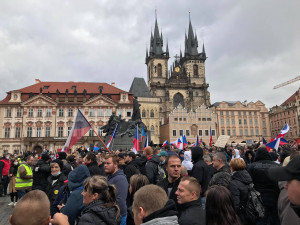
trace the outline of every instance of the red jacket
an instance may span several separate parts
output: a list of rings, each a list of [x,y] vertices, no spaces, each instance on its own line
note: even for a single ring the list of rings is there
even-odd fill
[[[3,176],[7,176],[9,174],[10,164],[10,160],[5,159],[1,159],[0,161],[2,165],[3,162],[2,175]]]

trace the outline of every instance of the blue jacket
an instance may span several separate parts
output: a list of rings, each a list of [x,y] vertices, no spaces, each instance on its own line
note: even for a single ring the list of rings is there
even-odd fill
[[[123,217],[127,215],[127,208],[126,201],[128,190],[128,186],[129,186],[125,175],[123,171],[119,169],[118,171],[113,174],[108,176],[107,179],[109,184],[114,184],[117,190],[117,201],[118,205],[120,208],[120,213],[121,217]]]
[[[76,219],[80,214],[81,211],[84,207],[83,202],[83,198],[81,194],[83,189],[82,187],[84,180],[90,176],[90,174],[88,169],[85,165],[81,165],[69,173],[68,178],[68,186],[70,191],[70,195],[66,203],[66,204],[61,210],[62,213],[68,216],[69,223],[70,225],[74,225]]]

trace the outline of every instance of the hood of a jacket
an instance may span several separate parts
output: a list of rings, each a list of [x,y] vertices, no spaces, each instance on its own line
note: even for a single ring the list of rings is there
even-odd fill
[[[116,225],[120,223],[119,218],[116,218],[117,208],[115,207],[104,207],[103,204],[104,204],[103,201],[99,200],[91,203],[84,209],[83,214],[89,212],[91,212],[96,215],[100,218],[106,223],[104,224]]]
[[[174,201],[169,199],[165,206],[161,209],[154,212],[143,219],[143,223],[145,223],[153,219],[165,217],[176,216],[177,214],[176,206]]]
[[[233,173],[232,178],[232,180],[237,180],[247,185],[252,183],[252,179],[249,173],[245,170],[240,170],[242,171],[237,171]]]
[[[203,156],[203,149],[200,147],[194,147],[191,149],[192,161],[193,162],[199,162],[197,161],[202,160]]]
[[[137,158],[134,160],[137,165],[141,167],[146,164],[147,160],[147,159],[143,154],[142,156]]]
[[[184,161],[190,161],[191,163],[192,157],[191,151],[185,151],[184,154]]]
[[[193,201],[187,202],[183,204],[178,204],[178,208],[179,212],[182,210],[186,209],[192,206],[197,206],[201,207],[202,206],[201,199],[201,198],[198,199]]]
[[[84,165],[80,165],[80,166],[76,168],[72,171],[69,173],[68,178],[68,184],[70,191],[72,191],[81,186],[82,186],[85,179],[90,176],[90,174],[88,168]]]
[[[108,176],[109,180],[110,179],[116,176],[121,175],[125,176],[124,171],[122,169],[118,169],[118,171],[117,171],[113,174]]]
[[[149,161],[149,162],[153,162],[157,164],[161,163],[160,162],[160,158],[156,155],[153,155]]]
[[[255,162],[263,160],[267,160],[271,161],[271,157],[267,149],[265,148],[259,148],[256,153],[255,158],[254,162],[255,160]]]

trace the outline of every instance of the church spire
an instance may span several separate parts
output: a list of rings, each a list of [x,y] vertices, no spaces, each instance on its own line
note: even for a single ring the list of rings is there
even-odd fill
[[[158,26],[157,18],[156,13],[156,9],[155,12],[155,24],[153,37],[151,32],[151,39],[153,40],[150,45],[150,55],[155,55],[153,56],[161,55],[163,53],[162,46],[163,48],[163,44],[162,33],[160,34]]]
[[[198,51],[197,46],[198,48],[198,42],[196,34],[196,32],[194,36],[194,33],[192,25],[190,15],[190,11],[189,14],[189,23],[188,34],[187,38],[185,35],[185,55],[193,56],[197,56],[198,55]]]

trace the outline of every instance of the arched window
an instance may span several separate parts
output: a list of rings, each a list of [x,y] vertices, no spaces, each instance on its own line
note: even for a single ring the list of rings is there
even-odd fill
[[[153,125],[152,124],[150,131],[151,131],[151,135],[153,135],[155,131],[155,129]]]
[[[146,117],[146,112],[143,108],[142,113],[142,117]]]
[[[180,93],[176,93],[178,94],[175,94],[173,98],[173,102],[174,108],[178,106],[180,103],[184,108],[184,98],[182,94]]]
[[[158,77],[162,77],[162,66],[163,65],[159,64],[158,63],[157,70]]]
[[[150,112],[150,117],[153,118],[154,118],[154,112],[153,108]]]
[[[198,65],[194,64],[196,65],[193,65],[193,72],[194,76],[199,76],[198,69]]]

